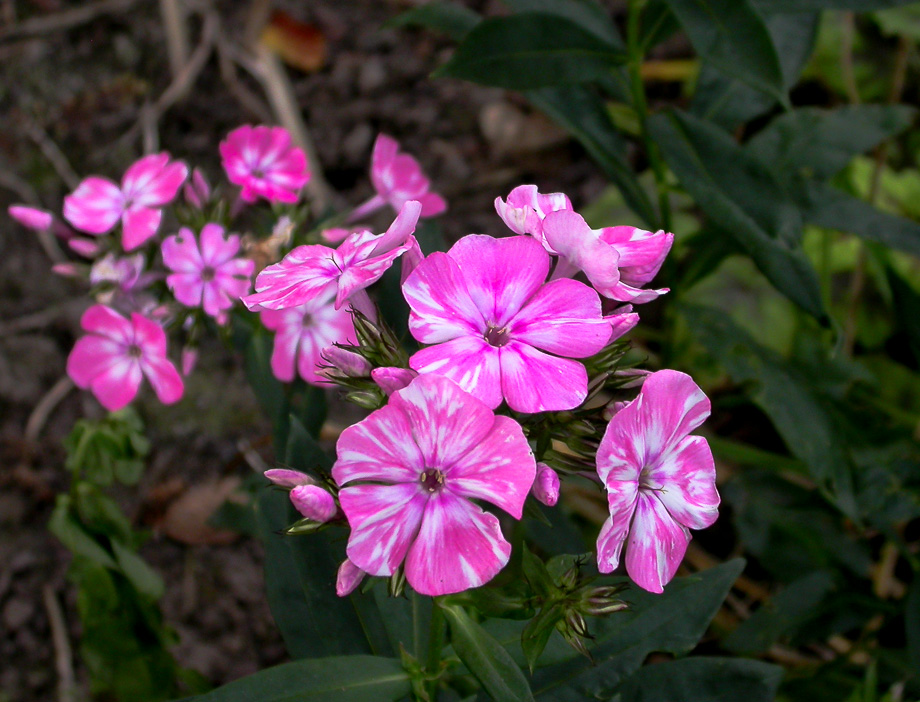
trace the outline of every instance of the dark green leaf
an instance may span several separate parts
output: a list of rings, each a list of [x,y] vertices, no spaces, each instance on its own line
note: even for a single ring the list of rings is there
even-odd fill
[[[669,165],[687,190],[716,225],[736,240],[775,287],[810,314],[822,321],[827,319],[815,270],[797,244],[801,229],[801,217],[797,208],[765,164],[744,151],[731,137],[720,129],[688,114],[677,111],[654,115],[649,121],[650,132],[661,148]]]
[[[920,671],[920,578],[916,574],[905,601],[905,625],[908,653],[911,665],[914,671]]]
[[[788,100],[778,55],[763,19],[749,0],[667,0],[670,7],[689,37],[692,44],[701,58],[741,81],[784,102]]]
[[[567,86],[530,91],[526,95],[530,102],[567,130],[581,143],[602,169],[606,175],[620,190],[628,206],[650,227],[658,226],[658,216],[646,192],[637,179],[633,168],[626,157],[626,143],[617,132],[603,101],[591,88],[584,86]]]
[[[761,12],[815,12],[826,9],[864,11],[883,9],[910,4],[917,0],[752,0]]]
[[[516,13],[535,12],[553,15],[564,18],[576,24],[586,31],[595,35],[607,44],[621,49],[625,49],[622,39],[615,25],[605,9],[594,0],[503,0],[505,4],[512,8]]]
[[[538,669],[533,678],[532,687],[539,698],[556,702],[581,702],[586,699],[607,699],[624,678],[639,668],[650,652],[658,651],[682,655],[692,650],[704,633],[734,582],[745,566],[742,558],[734,560],[695,575],[675,579],[665,589],[663,594],[657,595],[634,589],[626,590],[621,597],[630,603],[630,609],[594,622],[594,645],[589,648],[597,664],[593,664],[574,653],[572,659]]]
[[[897,319],[906,336],[916,363],[920,363],[920,296],[914,288],[895,271],[890,266],[887,270],[887,279],[892,291],[894,310]]]
[[[920,224],[908,219],[887,213],[874,207],[864,200],[852,196],[828,184],[802,181],[798,190],[803,210],[803,216],[808,222],[823,227],[852,233],[864,239],[915,255],[920,255]]]
[[[782,638],[790,636],[807,624],[817,616],[820,604],[835,588],[836,583],[833,574],[826,571],[815,571],[791,583],[772,599],[765,603],[726,638],[722,644],[730,651],[740,655],[756,655],[765,652]]]
[[[693,657],[685,659],[666,662],[641,668],[618,690],[620,702],[736,702],[740,700],[747,702],[773,702],[783,675],[783,669],[778,666],[752,660],[702,657]]]
[[[260,326],[253,329],[248,337],[240,340],[244,351],[244,366],[247,378],[263,410],[272,422],[276,455],[282,455],[287,444],[287,424],[289,412],[285,385],[275,377],[271,369],[271,360],[273,341],[271,335]],[[234,324],[234,330],[246,328],[246,324]]]
[[[772,351],[760,345],[724,314],[713,309],[686,306],[681,308],[691,329],[698,339],[726,370],[736,383],[752,383],[750,397],[769,417],[792,453],[806,463],[813,478],[821,485],[830,487],[840,509],[854,517],[856,509],[853,495],[851,465],[845,449],[847,444],[814,388],[814,383]]]
[[[538,659],[545,649],[557,623],[564,618],[564,610],[561,605],[555,605],[551,607],[546,607],[527,623],[521,635],[521,646],[531,671],[535,669]]]
[[[510,16],[485,19],[469,32],[448,63],[436,71],[434,75],[459,78],[486,85],[518,90],[527,90],[559,85],[588,82],[606,76],[613,67],[626,61],[624,52],[574,23],[557,15],[527,12]]]
[[[388,22],[386,26],[419,26],[443,32],[454,40],[460,40],[481,21],[481,15],[457,2],[441,1],[425,3],[403,13]]]
[[[111,543],[118,565],[122,572],[140,593],[153,600],[159,599],[164,591],[164,583],[160,575],[156,572],[135,552],[114,538]]]
[[[73,491],[74,501],[80,520],[87,529],[93,532],[125,541],[130,541],[132,533],[131,523],[114,500],[104,494],[95,486],[87,482],[78,481]]]
[[[671,11],[666,0],[650,0],[643,10],[641,18],[640,37],[639,41],[644,53],[666,39],[680,29],[680,25],[677,19]]]
[[[116,563],[109,552],[84,530],[78,521],[74,519],[70,512],[71,504],[69,496],[61,494],[57,498],[56,505],[49,522],[49,529],[73,554],[83,556],[100,565],[117,570]]]
[[[525,577],[537,596],[541,598],[548,598],[554,595],[557,590],[547,569],[543,562],[524,545],[522,555],[522,569]]]
[[[325,452],[297,418],[291,415],[289,419],[288,439],[284,454],[284,460],[287,465],[296,470],[307,473],[316,474],[317,470],[328,471],[332,467],[333,459]]]
[[[690,110],[694,114],[717,124],[729,131],[770,109],[776,102],[776,98],[759,91],[732,77],[713,65],[707,63],[702,66],[695,88]],[[764,15],[766,26],[778,54],[786,91],[791,90],[796,83],[812,52],[817,33],[819,13],[804,14],[778,14]]]
[[[830,110],[815,108],[800,108],[780,115],[745,145],[745,149],[764,162],[770,163],[774,171],[784,176],[793,174],[811,177],[821,180],[829,178],[844,168],[855,156],[866,152],[887,138],[901,132],[911,124],[917,112],[914,108],[902,105],[852,105]]]
[[[311,659],[282,664],[235,681],[206,694],[186,699],[185,702],[385,702],[398,700],[412,692],[409,678],[398,660],[380,657],[359,655]]]
[[[479,681],[492,698],[498,702],[533,701],[533,694],[520,668],[505,649],[499,643],[468,615],[462,607],[455,605],[441,605],[450,625],[450,641],[459,658]]]

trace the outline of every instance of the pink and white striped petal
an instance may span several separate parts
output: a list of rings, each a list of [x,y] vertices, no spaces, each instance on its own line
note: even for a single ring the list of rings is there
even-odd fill
[[[515,411],[531,413],[572,409],[580,405],[587,396],[587,373],[584,366],[579,362],[546,354],[526,344],[513,341],[500,349],[501,392],[510,407]]]
[[[159,400],[164,404],[171,404],[180,400],[184,392],[184,386],[181,376],[173,364],[163,355],[146,355],[140,359],[140,366],[155,392]]]
[[[339,494],[340,504],[352,529],[346,550],[348,557],[356,566],[373,575],[390,576],[404,560],[411,544],[416,539],[429,497],[421,492],[418,483],[414,482],[409,484],[381,485],[357,485],[343,488]]]
[[[509,335],[514,339],[542,350],[572,358],[588,357],[600,351],[609,341],[611,334],[611,324],[602,317],[600,300],[596,292],[582,283],[569,279],[560,279],[546,284],[534,295],[514,318],[509,327]]]
[[[416,443],[411,425],[405,413],[390,404],[373,412],[361,422],[345,429],[339,437],[336,448],[338,458],[332,470],[333,477],[340,486],[355,480],[372,480],[384,482],[403,483],[417,486],[419,477],[426,467],[422,453]]]
[[[140,366],[136,359],[120,358],[115,361],[104,371],[91,380],[90,388],[101,404],[109,411],[116,411],[126,406],[133,400],[137,393],[143,376]]]
[[[498,520],[494,515],[486,513],[469,501],[451,494],[447,488],[428,498],[420,530],[406,557],[405,571],[407,580],[414,590],[423,595],[435,596],[459,592],[478,587],[492,579],[507,563],[512,548],[502,535]]]
[[[618,251],[620,258],[619,264],[622,276],[629,284],[638,287],[647,283],[656,275],[673,244],[674,235],[662,230],[652,232],[629,226],[606,227],[599,232],[600,239],[613,247]]]
[[[422,349],[409,358],[409,365],[421,375],[429,373],[440,375],[452,380],[464,390],[480,400],[492,410],[502,403],[501,359],[501,349],[491,346],[480,336],[467,335],[458,337],[449,341]]]
[[[137,207],[126,211],[122,217],[122,246],[126,252],[131,251],[139,247],[155,235],[162,219],[162,211],[158,209],[153,209],[141,207]]]
[[[122,190],[126,197],[132,204],[145,207],[161,207],[172,202],[188,175],[188,168],[184,163],[177,161],[169,164],[170,155],[165,152],[144,157],[133,164],[126,172],[122,180]]]
[[[548,245],[553,249],[573,267],[584,272],[588,279],[601,295],[610,297],[610,291],[620,282],[619,262],[620,256],[614,248],[601,240],[580,215],[573,211],[561,210],[547,215],[543,222],[543,235]]]
[[[610,516],[603,525],[597,539],[596,545],[598,569],[602,573],[611,573],[617,568],[620,562],[622,551],[627,539],[638,499],[638,487],[636,483],[632,484],[625,482],[615,486],[608,493],[608,504]]]
[[[64,198],[63,216],[72,226],[81,231],[93,234],[102,234],[112,229],[120,220],[124,207],[124,196],[116,184],[104,178],[92,176],[83,180],[74,192]]]
[[[659,457],[659,461],[649,469],[645,481],[675,520],[686,527],[693,529],[707,528],[717,520],[720,498],[715,484],[716,474],[713,457],[706,439],[700,436],[687,436]]]
[[[403,413],[408,420],[415,443],[419,448],[425,466],[438,468],[445,472],[486,437],[493,427],[494,416],[491,410],[478,399],[462,390],[455,382],[437,375],[420,375],[405,388],[393,394],[390,398],[388,406]]]
[[[446,254],[437,252],[423,260],[402,286],[403,294],[410,307],[409,327],[414,337],[424,344],[437,344],[465,335],[482,335],[486,328],[486,323],[480,310],[474,303],[468,291],[466,279],[455,261]]]
[[[534,482],[536,470],[535,460],[520,425],[513,419],[500,415],[494,417],[494,422],[486,435],[475,442],[471,448],[446,468],[445,473],[447,486],[450,491],[463,497],[483,499],[499,507],[520,520],[525,500]],[[469,411],[465,405],[461,411]]]
[[[654,494],[640,492],[629,536],[625,559],[627,571],[632,580],[645,590],[655,593],[662,593],[665,586],[674,576],[684,556],[691,537],[688,529],[675,521]]]
[[[371,377],[374,381],[384,392],[388,396],[395,392],[408,386],[414,378],[418,377],[418,373],[412,369],[393,367],[382,367],[371,370]]]
[[[67,359],[67,373],[77,386],[83,389],[88,389],[95,378],[106,371],[110,366],[117,362],[123,352],[123,345],[114,340],[94,334],[89,334],[78,339]]]
[[[81,317],[81,327],[88,332],[110,338],[124,345],[132,343],[134,339],[134,329],[130,322],[112,309],[104,305],[98,304],[87,309]]]
[[[202,258],[195,235],[188,227],[181,227],[178,234],[167,237],[162,244],[161,249],[164,265],[172,271],[186,273],[198,273],[206,265]]]

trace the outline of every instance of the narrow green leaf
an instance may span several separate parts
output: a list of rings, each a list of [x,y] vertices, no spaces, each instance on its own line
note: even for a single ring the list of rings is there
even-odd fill
[[[641,668],[618,690],[620,702],[735,702],[741,700],[745,702],[773,702],[783,677],[783,669],[779,666],[752,660],[702,657],[693,657],[685,659],[670,661]]]
[[[594,0],[503,0],[506,5],[513,9],[516,13],[533,12],[555,15],[571,21],[586,31],[593,34],[606,43],[612,46],[625,49],[620,33],[607,12],[601,5]]]
[[[627,159],[626,142],[617,132],[603,101],[592,89],[586,86],[565,86],[526,92],[526,96],[530,102],[578,139],[608,177],[620,190],[628,206],[651,228],[657,227],[659,218],[646,192],[637,179],[633,168]]]
[[[74,519],[70,512],[71,504],[69,496],[61,494],[57,498],[56,505],[49,522],[48,528],[72,553],[86,557],[95,563],[113,569],[117,569],[117,565],[110,553],[85,531],[78,521]]]
[[[498,702],[533,701],[533,695],[521,669],[504,648],[478,624],[472,620],[462,607],[455,605],[441,605],[450,625],[450,641],[459,658],[479,681],[491,697]]]
[[[868,241],[876,242],[900,251],[920,256],[920,224],[911,220],[884,212],[861,199],[850,195],[827,184],[805,181],[801,181],[798,191],[806,221],[822,227],[851,233]]]
[[[564,611],[560,605],[555,605],[551,607],[546,607],[527,623],[521,635],[521,646],[531,672],[535,669],[538,659],[545,649],[557,623],[563,619]]]
[[[398,700],[412,692],[409,678],[397,659],[358,655],[313,659],[292,662],[273,667],[235,681],[204,695],[188,698],[183,702],[385,702]]]
[[[155,571],[135,552],[117,540],[112,539],[111,544],[119,566],[122,572],[140,593],[154,600],[158,600],[164,592],[164,583],[162,577]]]
[[[570,659],[538,669],[533,677],[532,686],[537,697],[551,702],[580,702],[586,699],[608,699],[619,684],[642,665],[648,654],[657,651],[682,655],[692,650],[703,635],[731,587],[744,567],[743,559],[735,559],[709,570],[673,580],[659,596],[635,588],[625,591],[621,597],[630,603],[630,609],[593,622],[594,643],[589,648],[597,665],[573,653]]]
[[[896,7],[913,3],[917,0],[752,0],[758,9],[764,12],[814,12],[827,9],[840,10],[852,10],[860,12]]]
[[[328,471],[333,466],[333,459],[325,452],[297,418],[291,414],[289,418],[288,439],[284,454],[285,463],[296,470],[308,473],[315,473],[318,468]]]
[[[734,653],[741,655],[756,655],[765,652],[782,638],[793,634],[815,619],[820,611],[819,606],[834,589],[836,584],[833,573],[826,571],[816,571],[792,582],[777,595],[757,609],[752,616],[735,629],[723,642],[724,647]]]
[[[724,314],[715,310],[696,306],[682,306],[681,310],[696,337],[726,370],[736,383],[752,383],[750,397],[769,417],[791,452],[806,463],[812,476],[820,485],[828,487],[836,498],[838,506],[851,517],[856,517],[850,460],[846,452],[846,437],[841,434],[814,387],[814,383],[773,351],[762,346]]]
[[[768,111],[776,102],[776,98],[753,88],[710,63],[704,63],[697,80],[689,112],[717,124],[728,131],[732,131],[738,126]],[[817,35],[819,13],[783,14],[765,14],[763,19],[779,57],[784,87],[787,92],[796,84],[812,53]]]
[[[745,145],[745,150],[769,164],[776,173],[786,176],[793,174],[806,176],[821,180],[827,179],[841,170],[856,156],[868,151],[884,140],[906,129],[916,116],[918,110],[904,105],[852,105],[830,110],[815,108],[801,108],[781,114]]]
[[[419,26],[442,32],[455,40],[460,40],[482,20],[481,16],[476,12],[457,2],[445,1],[426,2],[403,13],[386,23],[387,27],[410,26]]]
[[[920,363],[920,294],[905,280],[895,271],[890,266],[887,270],[887,279],[892,292],[894,311],[899,324],[906,336],[916,362]]]
[[[587,82],[607,76],[612,67],[625,62],[625,53],[569,20],[553,14],[526,12],[510,16],[485,19],[469,32],[448,62],[433,75],[459,78],[485,85],[517,90],[527,90],[552,86]]]
[[[787,93],[778,54],[762,17],[749,0],[666,0],[687,34],[700,57],[733,77],[784,102],[788,101]]]
[[[801,233],[801,217],[798,208],[764,163],[747,153],[727,134],[717,127],[685,113],[675,112],[655,114],[649,121],[650,132],[661,148],[668,164],[686,189],[718,228],[735,239],[774,286],[808,313],[825,323],[827,319],[815,270],[797,244]]]

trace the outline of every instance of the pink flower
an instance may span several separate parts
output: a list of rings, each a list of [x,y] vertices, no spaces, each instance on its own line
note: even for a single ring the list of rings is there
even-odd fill
[[[299,306],[311,300],[335,295],[335,307],[339,310],[348,298],[353,298],[379,279],[399,256],[413,248],[416,243],[413,235],[421,207],[418,202],[410,201],[405,204],[385,234],[375,235],[368,231],[352,234],[336,249],[321,245],[306,245],[295,248],[279,263],[266,267],[257,277],[255,285],[257,292],[242,300],[250,310],[276,310]]]
[[[418,593],[432,596],[458,592],[480,586],[496,575],[508,561],[512,549],[501,533],[498,519],[469,500],[484,499],[519,519],[535,473],[535,461],[519,424],[507,417],[494,415],[485,405],[443,377],[423,375],[392,395],[387,405],[343,432],[337,444],[338,459],[331,474],[342,487],[338,499],[352,529],[346,553],[356,567],[378,577],[391,575],[404,560],[407,581]]]
[[[558,501],[560,488],[560,480],[558,474],[554,470],[544,463],[537,463],[537,472],[532,491],[535,498],[543,504],[550,507],[555,506]]]
[[[37,231],[45,231],[50,230],[54,220],[53,216],[50,212],[40,209],[24,205],[13,205],[8,208],[8,213],[12,218],[25,227]]]
[[[346,310],[335,310],[331,299],[315,298],[299,306],[282,310],[269,310],[261,312],[261,321],[269,329],[276,333],[271,361],[272,372],[280,381],[289,382],[295,378],[295,368],[307,383],[325,386],[328,382],[317,366],[324,363],[322,352],[334,343],[355,344],[356,338],[350,313]]]
[[[374,368],[371,372],[371,377],[374,381],[384,392],[388,396],[399,390],[409,385],[419,374],[415,371],[407,368],[391,367]]]
[[[103,305],[95,305],[84,312],[80,325],[89,333],[78,340],[67,361],[67,372],[76,385],[84,389],[90,389],[104,407],[112,411],[120,409],[130,403],[137,394],[142,378],[146,376],[161,402],[170,404],[180,400],[184,390],[182,379],[176,369],[166,356],[166,335],[161,326],[137,313],[132,314],[129,321],[110,308]]]
[[[355,565],[355,564],[347,558],[340,566],[337,573],[336,584],[336,594],[340,597],[346,596],[356,589],[363,579],[366,573]]]
[[[294,204],[299,198],[299,190],[311,179],[306,156],[301,149],[291,144],[290,134],[282,127],[252,126],[244,125],[231,132],[219,146],[223,166],[230,181],[242,188],[241,197],[245,202],[253,203],[260,197],[272,202]]]
[[[162,216],[161,208],[173,200],[188,174],[188,167],[182,162],[169,162],[170,157],[167,152],[142,157],[126,171],[120,187],[110,180],[95,176],[84,179],[73,193],[65,197],[63,214],[66,220],[78,230],[96,235],[108,232],[120,221],[122,225],[122,244],[125,251],[130,251],[140,246],[155,234],[160,224]]]
[[[410,366],[421,374],[432,373],[446,376],[494,409],[505,399],[513,410],[529,413],[576,408],[587,396],[587,374],[584,366],[571,358],[586,358],[601,350],[612,336],[611,322],[601,317],[601,304],[597,293],[581,283],[567,278],[544,284],[550,263],[549,256],[533,238],[523,236],[498,239],[482,235],[470,235],[457,242],[447,253],[435,253],[425,259],[403,285],[403,293],[410,307],[409,327],[415,339],[429,346],[410,357]]]
[[[430,181],[424,174],[417,160],[408,154],[399,153],[399,144],[392,138],[384,134],[380,134],[374,144],[372,156],[371,179],[377,194],[354,210],[348,218],[350,222],[356,221],[388,204],[398,213],[408,201],[418,201],[421,205],[420,217],[427,218],[436,216],[446,211],[447,205],[442,196],[430,191]]]
[[[189,307],[201,306],[208,315],[216,318],[233,306],[234,302],[249,291],[255,261],[235,257],[241,247],[238,235],[226,237],[222,226],[210,222],[203,227],[199,241],[190,229],[182,227],[177,235],[170,236],[162,243],[163,264],[173,272],[166,279],[167,284],[179,302]]]
[[[704,437],[687,435],[702,423],[710,413],[710,402],[688,375],[671,370],[661,370],[647,377],[637,398],[616,413],[610,421],[597,453],[597,471],[607,490],[611,517],[604,523],[597,541],[598,568],[603,573],[610,573],[618,566],[622,549],[626,545],[626,569],[631,578],[645,590],[660,593],[676,572],[691,538],[688,530],[708,527],[717,519],[720,500],[715,484],[716,475],[712,454]]]
[[[572,204],[568,197],[562,193],[540,194],[536,185],[522,185],[513,189],[508,195],[507,202],[497,197],[495,201],[495,208],[500,217],[511,230],[518,234],[529,234],[539,238],[542,230],[542,222],[549,213],[562,210],[572,210]]]

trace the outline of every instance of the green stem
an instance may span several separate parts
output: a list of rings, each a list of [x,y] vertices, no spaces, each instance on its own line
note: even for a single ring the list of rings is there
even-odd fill
[[[427,675],[430,679],[426,683],[426,689],[430,702],[436,702],[440,680],[438,675],[441,659],[441,653],[444,643],[446,624],[443,612],[436,599],[433,603],[430,623],[427,658],[425,669]]]
[[[651,137],[647,128],[648,108],[643,81],[641,75],[641,67],[644,57],[644,49],[640,41],[640,15],[647,0],[630,0],[628,9],[627,30],[628,71],[634,106],[639,123],[641,138],[654,175],[659,207],[659,223],[662,229],[671,232],[671,211],[668,197],[665,166],[658,149]]]

